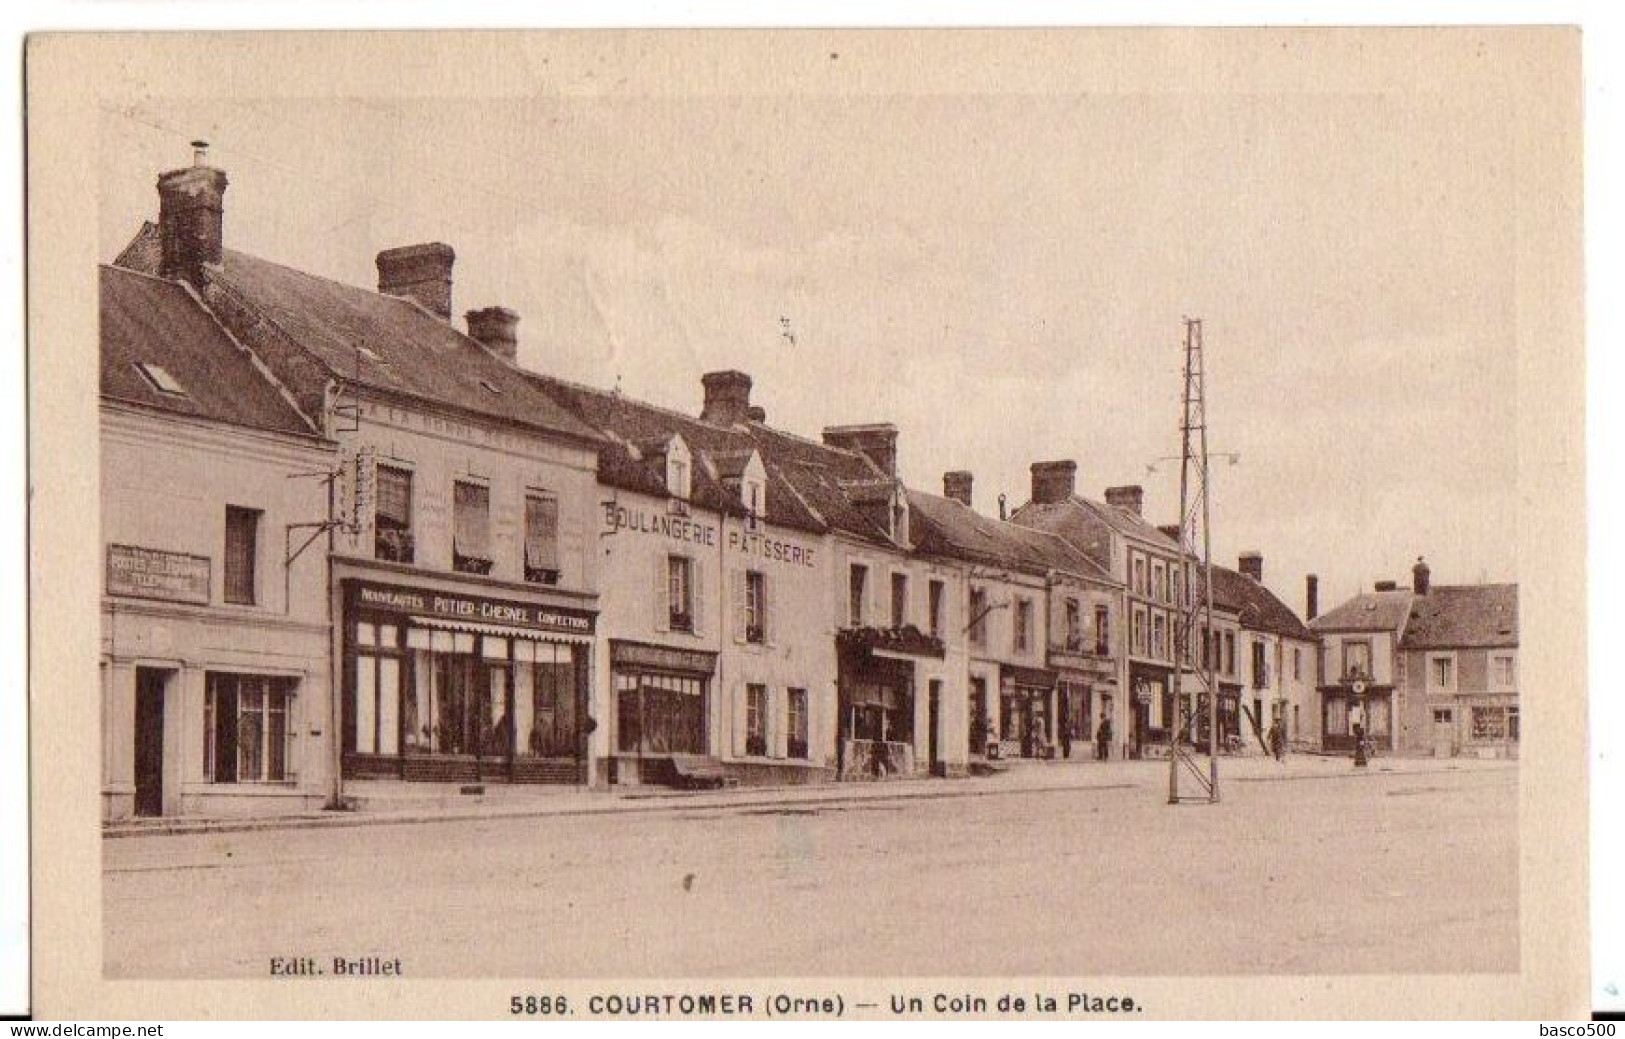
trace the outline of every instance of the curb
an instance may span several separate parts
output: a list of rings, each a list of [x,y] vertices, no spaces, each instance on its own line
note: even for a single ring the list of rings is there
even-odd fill
[[[109,839],[294,829],[343,828],[368,826],[631,814],[677,811],[729,810],[755,808],[783,808],[923,800],[935,800],[1061,792],[1133,789],[1144,785],[1139,783],[1115,783],[1107,784],[1075,784],[985,789],[904,791],[876,794],[851,794],[801,798],[767,798],[721,801],[687,801],[685,795],[653,795],[649,800],[576,807],[543,806],[461,811],[382,813],[337,812],[313,815],[234,820],[178,820],[172,824],[112,825],[103,828],[102,838]]]

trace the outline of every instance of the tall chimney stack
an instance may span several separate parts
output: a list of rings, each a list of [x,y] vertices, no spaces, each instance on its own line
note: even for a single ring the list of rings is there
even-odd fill
[[[1031,479],[1031,500],[1038,504],[1058,504],[1067,501],[1075,495],[1077,463],[1071,460],[1033,462],[1030,467]]]
[[[193,141],[193,164],[189,167],[160,174],[157,183],[160,205],[161,274],[166,277],[183,279],[198,287],[202,285],[203,265],[220,265],[223,257],[223,195],[227,185],[226,173],[207,165],[207,141]]]
[[[1423,558],[1419,556],[1417,562],[1412,568],[1413,578],[1413,590],[1416,595],[1425,595],[1429,593],[1431,584],[1430,580],[1431,570]]]
[[[465,316],[468,329],[468,335],[492,352],[512,363],[517,363],[518,340],[517,329],[520,315],[509,309],[498,305],[482,309],[468,311]]]
[[[1106,501],[1109,505],[1126,509],[1137,515],[1142,514],[1143,500],[1143,487],[1139,485],[1129,485],[1107,488],[1105,494]]]
[[[709,372],[702,376],[704,400],[700,418],[704,421],[730,427],[743,422],[749,417],[752,380],[748,374],[735,370]]]
[[[1306,593],[1306,622],[1315,619],[1318,615],[1318,574],[1308,574],[1305,579]]]
[[[1240,554],[1238,560],[1238,571],[1250,577],[1256,582],[1262,584],[1263,555],[1256,551],[1248,551]]]
[[[888,423],[866,424],[826,427],[821,434],[826,445],[859,453],[867,458],[889,478],[895,479],[897,474],[897,449],[898,431],[895,425]]]
[[[968,507],[973,507],[973,474],[968,471],[951,471],[944,474],[943,480],[945,497],[955,500]]]
[[[444,243],[433,242],[387,249],[377,254],[376,261],[379,276],[378,291],[382,294],[412,299],[432,313],[449,322],[452,314],[452,272],[455,256],[453,249]]]

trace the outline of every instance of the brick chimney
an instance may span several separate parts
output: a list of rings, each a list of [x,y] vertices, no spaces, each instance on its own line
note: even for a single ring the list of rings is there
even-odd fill
[[[382,294],[412,299],[429,311],[450,322],[452,310],[452,270],[455,258],[454,249],[443,243],[434,242],[387,249],[377,254],[376,261],[379,276],[378,291]]]
[[[1413,577],[1413,592],[1418,595],[1427,595],[1430,590],[1430,582],[1431,570],[1420,555],[1412,569]]]
[[[1240,554],[1238,558],[1238,571],[1252,578],[1255,582],[1262,583],[1263,558],[1261,553],[1256,551],[1248,551]]]
[[[1305,621],[1314,620],[1318,615],[1318,574],[1307,574],[1305,580],[1305,589],[1306,597],[1305,602],[1306,612]]]
[[[184,279],[194,285],[201,285],[203,265],[219,265],[223,257],[223,195],[227,185],[226,173],[207,165],[207,141],[193,141],[193,166],[160,174],[157,184],[160,199],[159,222],[161,250],[161,274],[166,277]]]
[[[892,423],[867,424],[827,427],[823,430],[822,437],[825,445],[861,453],[890,478],[896,479],[897,446],[898,430]]]
[[[704,402],[700,416],[702,420],[729,427],[742,422],[748,418],[752,380],[748,374],[735,370],[709,372],[702,376]]]
[[[766,424],[767,420],[767,415],[765,410],[762,406],[756,405],[752,405],[747,408],[746,417],[748,421],[759,424]]]
[[[1126,509],[1137,515],[1142,514],[1143,498],[1143,487],[1139,485],[1129,485],[1107,488],[1105,492],[1106,501],[1109,505]]]
[[[973,507],[973,474],[968,471],[951,471],[945,473],[943,477],[944,493],[945,497],[955,500],[968,507]]]
[[[517,363],[518,338],[517,331],[519,314],[500,305],[466,312],[468,335],[492,352],[512,363]]]
[[[1030,467],[1031,479],[1031,500],[1038,504],[1057,504],[1067,501],[1075,494],[1077,463],[1072,460],[1033,462]]]

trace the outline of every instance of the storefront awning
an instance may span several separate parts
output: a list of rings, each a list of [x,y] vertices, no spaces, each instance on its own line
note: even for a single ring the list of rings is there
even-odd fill
[[[592,636],[566,634],[515,626],[507,626],[437,617],[415,616],[409,617],[414,626],[500,637],[508,637],[532,641],[590,645],[593,641]]]

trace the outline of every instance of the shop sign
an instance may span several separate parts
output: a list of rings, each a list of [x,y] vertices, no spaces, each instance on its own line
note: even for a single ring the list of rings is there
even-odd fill
[[[812,568],[814,564],[815,550],[795,543],[752,531],[733,529],[728,531],[727,540],[730,549],[759,559]]]
[[[692,519],[684,515],[649,510],[605,502],[605,524],[611,533],[627,532],[643,534],[706,547],[715,547],[717,543],[717,531],[715,526]]]
[[[618,668],[650,668],[661,670],[695,673],[708,676],[715,672],[716,653],[697,651],[619,640],[611,640],[611,666]]]
[[[210,601],[211,575],[211,560],[207,557],[109,543],[107,550],[106,594],[204,604]]]
[[[444,618],[454,620],[531,628],[541,631],[586,635],[593,633],[595,616],[592,612],[547,605],[382,584],[354,582],[354,601],[359,608]]]

